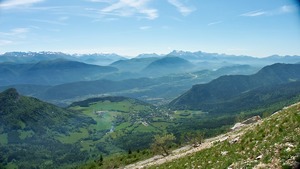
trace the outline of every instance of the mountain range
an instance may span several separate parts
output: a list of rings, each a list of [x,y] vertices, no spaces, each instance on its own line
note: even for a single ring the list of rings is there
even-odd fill
[[[35,63],[26,63],[22,64],[10,63],[0,63],[0,81],[1,85],[27,84],[50,85],[54,85],[79,81],[95,80],[102,77],[105,74],[115,72],[119,70],[116,68],[105,66],[91,65],[80,62],[61,59],[57,59],[55,60],[50,60],[42,61]]]
[[[127,58],[120,56],[116,54],[101,54],[97,53],[93,54],[68,54],[60,52],[8,52],[1,55],[0,56],[0,62],[19,63],[36,63],[42,61],[52,60],[59,59],[64,59],[73,61],[77,61],[89,64],[101,65],[103,66],[108,65],[116,61],[121,60],[126,60]]]

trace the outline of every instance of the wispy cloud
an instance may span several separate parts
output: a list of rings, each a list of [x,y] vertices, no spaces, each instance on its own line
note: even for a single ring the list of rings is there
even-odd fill
[[[147,30],[152,28],[149,26],[142,26],[138,28],[141,30]]]
[[[55,25],[61,25],[64,26],[69,24],[66,23],[62,21],[66,21],[64,20],[59,20],[64,18],[59,18],[58,21],[52,20],[38,19],[31,19],[31,21],[43,23]]]
[[[45,1],[43,0],[8,0],[6,1],[5,1],[1,3],[0,4],[0,8],[12,8],[20,6],[26,6],[41,2]]]
[[[272,10],[265,11],[261,10],[252,11],[245,13],[241,14],[240,16],[250,17],[265,16],[272,16],[285,14],[290,13],[297,11],[297,7],[292,5],[284,5],[276,9]]]
[[[218,24],[223,23],[223,21],[215,21],[217,22],[213,22],[206,24],[209,26],[215,25]]]
[[[157,18],[158,17],[158,13],[157,9],[152,8],[148,7],[148,4],[150,0],[119,0],[118,2],[114,3],[107,7],[102,9],[101,12],[101,14],[108,15],[112,15],[124,17],[128,17],[133,16],[137,14],[142,14],[146,16],[146,18],[152,20]]]
[[[268,13],[265,11],[259,10],[255,10],[257,11],[246,12],[248,13],[241,14],[241,16],[252,17],[260,16],[265,15]]]
[[[110,0],[87,0],[85,1],[94,2],[99,2],[110,3],[112,1]]]
[[[285,6],[281,6],[279,10],[281,13],[288,13],[295,12],[297,9],[297,7],[292,5],[283,5]]]
[[[31,31],[30,30],[29,28],[16,28],[9,30],[5,32],[0,32],[0,46],[4,46],[11,45],[19,43],[23,40],[27,38],[27,33]]]
[[[189,15],[191,13],[196,10],[194,7],[189,7],[185,5],[181,2],[178,0],[168,0],[168,1],[171,5],[175,6],[180,13],[185,16]]]
[[[69,17],[67,16],[63,16],[57,19],[60,21],[65,21],[69,19]]]
[[[29,30],[28,28],[16,28],[14,29],[13,29],[7,32],[0,32],[0,35],[5,36],[14,36],[24,34],[30,31]]]
[[[13,41],[7,40],[0,40],[0,46],[4,46],[9,45],[13,43]]]

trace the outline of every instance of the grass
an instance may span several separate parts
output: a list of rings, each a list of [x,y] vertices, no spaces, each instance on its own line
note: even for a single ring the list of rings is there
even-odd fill
[[[72,108],[75,110],[79,110],[85,114],[86,115],[94,119],[97,123],[96,125],[91,125],[90,127],[91,129],[102,130],[108,130],[111,128],[113,120],[114,120],[116,116],[121,114],[121,112],[111,111],[107,110],[103,108],[99,108],[99,105],[95,106],[93,106],[85,108],[78,107]],[[101,116],[100,116],[95,113],[97,111],[104,111]]]
[[[132,125],[131,124],[130,122],[125,122],[121,124],[115,127],[117,128],[114,129],[119,130],[124,130]]]
[[[205,114],[205,113],[201,111],[187,110],[178,110],[174,112],[174,117],[177,118],[191,118],[200,116]]]
[[[263,166],[263,168],[287,168],[291,167],[294,158],[299,158],[300,146],[300,105],[296,105],[270,117],[265,119],[262,123],[257,125],[246,131],[246,133],[240,137],[238,143],[230,143],[230,139],[223,142],[218,142],[212,147],[188,156],[164,164],[159,166],[154,166],[149,168],[224,168],[252,168],[256,166]]]
[[[73,144],[79,141],[84,138],[87,138],[89,136],[88,131],[87,129],[81,128],[79,132],[75,132],[71,133],[68,135],[59,135],[57,138],[59,141],[65,144]]]

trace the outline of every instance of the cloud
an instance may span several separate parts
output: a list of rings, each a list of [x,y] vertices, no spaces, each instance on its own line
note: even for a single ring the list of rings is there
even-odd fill
[[[156,9],[150,8],[147,5],[150,0],[119,0],[118,2],[114,3],[107,7],[102,9],[101,12],[102,14],[107,15],[112,15],[124,17],[129,17],[133,16],[137,14],[141,14],[146,15],[146,18],[152,20],[157,18],[158,16],[158,12]]]
[[[3,3],[0,3],[0,8],[12,8],[20,6],[26,6],[41,2],[45,1],[43,0],[6,0],[8,1],[4,1]]]
[[[0,46],[5,46],[15,44],[21,42],[19,41],[27,38],[27,33],[31,30],[28,28],[15,28],[13,29],[12,29],[6,32],[0,32]]]
[[[169,3],[177,8],[177,9],[183,16],[187,16],[188,15],[194,11],[195,11],[195,8],[191,7],[188,7],[183,4],[178,0],[168,0]]]
[[[59,17],[58,20],[61,21],[65,21],[69,19],[69,17],[67,16],[61,16],[63,17]]]
[[[279,10],[281,13],[289,13],[294,12],[298,9],[294,6],[290,5],[283,5],[285,6],[281,6]]]
[[[215,25],[218,24],[223,23],[223,21],[215,21],[217,22],[213,22],[206,24],[209,26]]]
[[[8,32],[0,32],[0,35],[7,36],[14,36],[24,34],[30,31],[29,30],[28,28],[16,28],[14,29],[13,29]]]
[[[13,41],[7,40],[0,40],[0,46],[4,46],[9,45],[13,43]]]
[[[88,0],[86,1],[92,2],[96,2],[109,3],[112,1],[110,0]]]
[[[290,13],[297,11],[297,7],[292,5],[284,5],[276,9],[267,11],[258,10],[245,13],[240,15],[241,16],[249,17],[266,16],[273,16],[285,14]]]
[[[39,19],[31,19],[31,21],[43,23],[55,25],[63,25],[61,26],[69,25],[63,22],[67,19],[62,20],[60,20],[64,18],[58,18],[58,21],[49,20]]]
[[[138,28],[141,30],[147,30],[152,28],[149,26],[142,26]]]
[[[241,14],[241,16],[252,17],[260,16],[265,15],[268,13],[265,11],[259,10],[255,10],[257,11],[246,12],[248,13]]]

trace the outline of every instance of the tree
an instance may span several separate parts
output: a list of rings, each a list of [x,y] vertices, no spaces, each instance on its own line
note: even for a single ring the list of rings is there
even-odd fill
[[[193,147],[198,147],[203,141],[204,137],[202,132],[198,131],[192,131],[194,132],[189,132],[185,134],[184,134],[182,139],[186,142],[189,142],[187,143],[192,144]]]
[[[132,151],[129,147],[128,151],[128,155],[132,154]]]
[[[154,141],[152,145],[151,144],[152,149],[155,153],[159,153],[163,155],[163,156],[167,156],[169,155],[169,151],[168,150],[170,146],[171,146],[175,139],[175,136],[172,134],[166,134],[162,135],[155,135],[154,137]]]
[[[235,119],[237,123],[240,122],[241,122],[246,119],[246,113],[245,112],[241,112],[241,113],[236,115],[236,119]]]
[[[100,156],[98,160],[97,161],[98,165],[101,166],[103,165],[103,157],[101,153]]]

